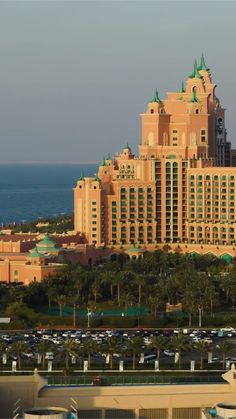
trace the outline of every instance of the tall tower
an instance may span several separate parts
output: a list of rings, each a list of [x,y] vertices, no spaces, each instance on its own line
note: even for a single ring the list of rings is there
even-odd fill
[[[124,148],[121,153],[111,158],[109,157],[100,165],[96,179],[80,178],[74,191],[75,201],[75,230],[85,234],[89,243],[99,246],[108,244],[122,246],[133,244],[152,245],[161,242],[169,242],[188,241],[194,234],[194,240],[198,240],[197,228],[202,229],[206,227],[197,224],[198,211],[196,207],[199,199],[199,224],[206,222],[200,214],[206,214],[207,222],[216,222],[209,218],[209,208],[202,209],[214,196],[207,184],[220,174],[208,174],[219,166],[223,167],[230,164],[230,143],[227,142],[225,126],[225,112],[215,94],[216,86],[212,81],[211,73],[202,54],[199,66],[195,60],[193,70],[178,92],[168,92],[166,100],[161,99],[157,90],[147,105],[146,111],[141,115],[141,142],[138,156],[134,156],[128,144]],[[199,192],[202,188],[201,184],[204,180],[205,190],[198,194],[197,189],[194,189],[194,178],[199,184]],[[203,238],[215,237],[214,234],[204,232]],[[202,174],[195,175],[195,171],[202,173],[208,173],[206,178],[201,179]],[[229,217],[233,216],[229,204]],[[222,184],[223,192],[225,180],[223,178]],[[223,220],[225,212],[222,207]],[[229,193],[233,193],[230,186]]]

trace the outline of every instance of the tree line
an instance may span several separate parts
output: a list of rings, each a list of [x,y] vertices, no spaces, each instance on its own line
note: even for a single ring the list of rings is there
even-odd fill
[[[120,254],[116,260],[101,260],[97,265],[84,267],[79,264],[67,264],[56,273],[47,277],[40,283],[35,281],[26,286],[19,286],[12,287],[0,286],[0,298],[1,312],[13,316],[24,304],[24,310],[30,315],[30,310],[42,305],[57,306],[62,317],[65,306],[73,307],[73,323],[76,327],[76,313],[79,308],[106,306],[111,307],[121,307],[126,314],[129,306],[148,307],[153,318],[157,319],[160,313],[165,312],[166,304],[182,304],[182,310],[187,314],[189,327],[191,327],[193,316],[197,317],[199,326],[201,326],[203,314],[208,314],[212,319],[217,311],[226,311],[233,316],[236,306],[236,265],[234,259],[229,266],[224,260],[209,256],[187,255],[176,253],[167,253],[159,250],[153,253],[146,252],[142,260],[130,260]]]

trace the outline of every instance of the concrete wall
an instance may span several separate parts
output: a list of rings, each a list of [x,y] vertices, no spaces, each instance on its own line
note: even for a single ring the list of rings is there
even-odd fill
[[[193,415],[187,419],[196,419],[200,418],[200,410],[204,407],[209,407],[221,402],[235,402],[236,396],[236,379],[235,370],[231,370],[225,374],[225,378],[228,382],[220,384],[165,385],[116,386],[112,387],[96,387],[84,386],[78,387],[74,386],[68,387],[47,386],[47,381],[43,379],[37,374],[29,376],[0,376],[0,418],[7,418],[12,416],[13,407],[16,400],[21,399],[20,403],[21,408],[55,406],[62,407],[69,409],[71,404],[71,397],[77,402],[80,410],[98,410],[102,411],[101,417],[107,416],[106,411],[115,411],[122,410],[133,411],[134,417],[138,418],[141,411],[156,409],[166,409],[166,418],[170,419],[174,419],[181,416],[181,412],[188,412],[193,411]],[[154,416],[141,416],[144,417],[156,417]]]

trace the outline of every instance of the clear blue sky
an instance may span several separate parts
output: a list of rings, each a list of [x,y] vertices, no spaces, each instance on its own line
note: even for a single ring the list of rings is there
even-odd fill
[[[236,88],[235,79],[236,57],[235,50],[236,28],[235,22],[236,2],[218,1],[179,2],[160,1],[127,2],[115,1],[107,2],[7,1],[0,1],[0,161],[41,161],[67,162],[74,161],[100,161],[104,154],[118,152],[127,141],[137,150],[137,145],[140,141],[140,121],[139,114],[143,112],[156,87],[163,98],[166,91],[179,89],[182,82],[191,71],[195,57],[199,58],[203,50],[217,87],[217,94],[227,111],[228,137],[236,147],[236,127],[235,108]]]

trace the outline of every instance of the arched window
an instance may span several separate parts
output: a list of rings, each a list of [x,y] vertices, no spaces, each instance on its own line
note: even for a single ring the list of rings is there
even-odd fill
[[[195,114],[199,114],[199,109],[196,109],[195,112]]]

